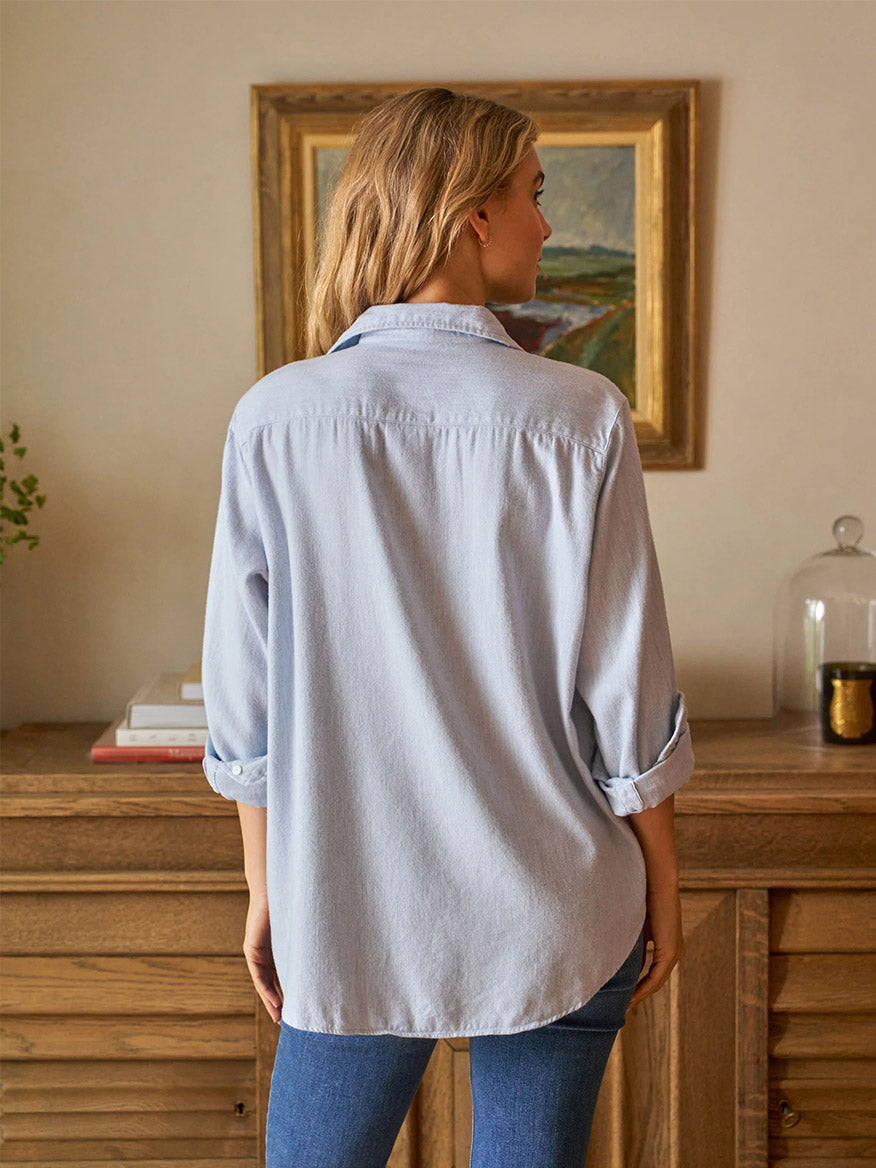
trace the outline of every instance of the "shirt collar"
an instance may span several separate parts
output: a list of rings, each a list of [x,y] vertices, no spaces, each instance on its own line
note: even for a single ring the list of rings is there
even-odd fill
[[[384,329],[406,329],[425,328],[474,335],[523,351],[522,347],[511,338],[492,311],[484,305],[427,302],[413,303],[398,303],[373,305],[364,310],[352,324],[345,330],[328,351],[330,353],[356,344],[362,334]]]

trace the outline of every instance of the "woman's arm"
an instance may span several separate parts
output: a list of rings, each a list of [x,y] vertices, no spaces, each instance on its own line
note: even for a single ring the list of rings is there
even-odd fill
[[[674,829],[674,792],[657,805],[629,815],[629,822],[638,839],[645,860],[646,876],[646,917],[644,929],[645,941],[654,941],[653,957],[647,975],[638,982],[628,1010],[644,998],[655,992],[664,984],[683,953],[683,932],[679,888],[679,872]]]
[[[267,830],[267,808],[254,806],[237,801],[237,806],[243,840],[245,876],[251,897],[267,897],[266,854]]]
[[[272,949],[267,890],[266,854],[267,836],[267,808],[237,802],[244,852],[244,871],[250,895],[243,950],[254,986],[273,1021],[278,1024],[281,1016],[282,1002]]]
[[[223,453],[221,487],[207,593],[201,665],[201,676],[208,729],[203,765],[209,784],[224,798],[263,808],[267,803],[267,719],[269,591],[267,559],[258,518],[258,508],[242,453],[230,426]]]
[[[652,964],[634,991],[631,1006],[660,988],[681,956],[683,944],[674,833],[674,792],[691,778],[694,764],[684,696],[677,688],[662,583],[649,518],[635,428],[629,403],[622,397],[605,449],[603,473],[596,504],[588,570],[586,610],[575,686],[592,718],[595,747],[587,765],[616,815],[628,817],[644,857],[646,880],[645,940],[653,942]]]
[[[679,876],[674,827],[674,792],[657,805],[629,815],[628,819],[638,839],[645,861],[647,884],[647,891],[673,891],[678,888]]]

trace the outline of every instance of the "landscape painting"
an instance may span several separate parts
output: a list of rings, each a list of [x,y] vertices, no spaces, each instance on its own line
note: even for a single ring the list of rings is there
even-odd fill
[[[525,350],[601,372],[621,389],[634,409],[636,405],[636,230],[635,147],[631,145],[535,145],[545,176],[540,204],[553,233],[545,243],[535,298],[521,305],[488,305],[509,333]]]

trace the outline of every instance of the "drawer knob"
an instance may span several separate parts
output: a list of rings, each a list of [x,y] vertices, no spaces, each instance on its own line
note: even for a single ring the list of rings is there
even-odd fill
[[[800,1120],[800,1113],[793,1108],[787,1099],[782,1099],[779,1103],[779,1108],[781,1115],[781,1125],[786,1128],[792,1127]]]

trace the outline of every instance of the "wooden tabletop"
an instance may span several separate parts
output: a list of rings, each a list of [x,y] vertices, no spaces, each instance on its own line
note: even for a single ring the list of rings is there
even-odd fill
[[[680,802],[696,791],[711,787],[745,789],[786,786],[816,790],[826,773],[834,786],[851,784],[855,789],[876,791],[876,745],[827,745],[798,719],[762,719],[691,720],[690,729],[695,758],[694,776],[676,796]],[[94,763],[91,758],[91,745],[107,727],[105,721],[70,723],[29,723],[2,732],[2,773],[5,791],[27,790],[26,778],[58,781],[58,790],[80,777],[101,788],[130,785],[148,775],[151,790],[185,787],[206,782],[200,763]],[[84,788],[80,781],[74,789]]]

